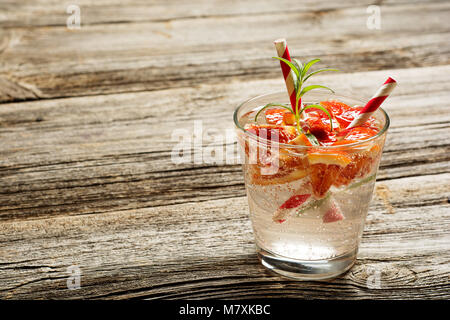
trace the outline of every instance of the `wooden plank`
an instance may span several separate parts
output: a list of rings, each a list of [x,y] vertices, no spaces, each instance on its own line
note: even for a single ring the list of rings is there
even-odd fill
[[[132,298],[234,298],[272,297],[362,299],[450,299],[450,203],[448,189],[450,182],[450,118],[445,101],[450,101],[449,5],[448,1],[388,0],[381,2],[381,31],[366,28],[368,1],[345,0],[333,3],[322,0],[237,1],[126,0],[71,1],[81,7],[81,30],[66,29],[66,4],[51,0],[1,1],[0,7],[0,299],[91,298],[111,299]],[[242,100],[264,93],[285,90],[277,63],[269,58],[274,54],[273,39],[287,36],[291,50],[302,59],[322,56],[324,64],[340,68],[344,73],[319,76],[318,80],[347,95],[369,97],[389,74],[400,84],[384,105],[392,121],[356,265],[346,275],[327,282],[293,282],[266,271],[256,258],[241,170],[234,152],[229,163],[176,164],[171,161],[172,133],[179,128],[190,134],[196,121],[220,133],[233,128],[231,113]],[[70,265],[81,269],[81,289],[67,289]],[[236,148],[235,141],[214,141],[204,136],[204,146],[190,151],[202,151],[207,144]],[[380,274],[379,288],[369,286],[375,270]]]
[[[381,299],[449,299],[450,259],[448,245],[450,238],[450,205],[447,198],[450,173],[434,175],[411,177],[378,182],[367,220],[357,264],[344,276],[329,282],[297,282],[281,278],[265,270],[256,259],[245,197],[238,197],[154,208],[146,208],[101,214],[38,220],[5,222],[0,225],[0,239],[2,254],[0,273],[1,283],[0,298],[134,298],[235,298],[274,297],[358,299],[368,298]],[[81,269],[81,290],[67,290],[67,266],[76,265]],[[370,282],[375,269],[380,273],[380,288],[370,288]]]
[[[443,65],[450,63],[448,40],[450,29],[449,13],[450,6],[448,2],[428,2],[421,4],[405,3],[383,6],[382,30],[369,30],[366,26],[367,16],[366,5],[344,7],[338,10],[277,12],[252,15],[229,15],[222,17],[209,16],[170,21],[87,25],[76,31],[69,31],[64,26],[29,28],[12,27],[0,31],[1,54],[0,69],[0,79],[9,85],[0,86],[0,102],[124,92],[133,92],[190,86],[205,83],[221,83],[237,78],[243,80],[279,77],[279,71],[271,57],[274,53],[272,41],[281,36],[287,37],[291,48],[295,55],[306,59],[321,56],[325,64],[335,66],[346,72],[395,68]]]
[[[276,90],[284,90],[282,79],[271,80],[237,81],[224,85],[203,85],[197,88],[167,90],[134,94],[125,94],[5,104],[0,107],[0,135],[2,142],[0,165],[0,219],[31,219],[53,217],[59,215],[75,215],[108,212],[226,198],[244,195],[243,178],[236,154],[232,155],[233,164],[174,164],[171,160],[171,150],[176,142],[172,138],[173,130],[183,128],[192,133],[195,119],[203,121],[203,126],[213,128],[221,132],[232,129],[232,112],[239,102],[253,96]],[[382,180],[450,172],[449,118],[444,101],[449,99],[450,80],[448,76],[450,66],[407,69],[322,76],[323,82],[343,93],[355,91],[364,96],[369,97],[387,75],[394,76],[400,84],[395,93],[384,105],[393,119],[378,178]],[[426,91],[420,98],[416,92],[420,90]],[[205,138],[204,146],[212,143]],[[233,141],[228,146],[236,147]]]
[[[232,1],[223,1],[193,0],[188,2],[181,0],[154,0],[150,2],[145,0],[127,0],[125,5],[121,0],[98,0],[94,2],[89,0],[74,0],[69,4],[76,5],[80,8],[82,25],[159,21],[164,21],[210,17],[245,16],[271,14],[275,13],[313,11],[318,13],[323,12],[339,10],[343,8],[362,7],[366,8],[374,3],[369,0],[349,0],[332,3],[325,0],[306,0],[302,1],[288,0],[282,0],[274,2],[269,1],[263,2],[254,0],[242,2]],[[5,28],[18,27],[53,26],[65,26],[67,18],[71,15],[67,11],[68,3],[62,3],[58,1],[40,0],[22,0],[20,1],[1,1],[0,6],[0,26]],[[406,3],[422,5],[428,1],[418,0],[392,0],[383,2],[383,7],[393,5]]]

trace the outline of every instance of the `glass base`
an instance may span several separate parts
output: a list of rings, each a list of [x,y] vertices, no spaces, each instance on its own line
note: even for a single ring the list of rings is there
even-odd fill
[[[321,260],[301,260],[293,259],[281,256],[265,250],[261,248],[257,245],[257,251],[258,257],[262,264],[264,266],[270,270],[289,278],[297,280],[322,280],[334,278],[346,272],[352,267],[356,260],[357,250],[348,253],[331,259]]]

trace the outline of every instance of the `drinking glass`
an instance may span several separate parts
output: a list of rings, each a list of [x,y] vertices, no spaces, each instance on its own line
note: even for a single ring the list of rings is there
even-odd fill
[[[381,128],[378,134],[365,140],[342,146],[308,146],[287,144],[262,138],[244,129],[246,124],[253,123],[256,112],[264,105],[274,102],[288,102],[286,92],[262,95],[251,99],[241,104],[234,113],[234,117],[242,163],[251,221],[256,244],[258,258],[265,267],[287,277],[302,280],[315,280],[333,278],[350,269],[355,262],[369,206],[373,192],[376,176],[389,124],[389,117],[381,107],[373,115]],[[352,106],[366,104],[359,99],[349,96],[326,93],[317,91],[308,93],[303,99],[303,103],[316,103],[326,100],[337,100]],[[352,160],[345,166],[336,165],[333,161],[321,163],[311,162],[311,155],[325,155],[343,155]],[[288,199],[303,202],[299,207],[286,205]]]

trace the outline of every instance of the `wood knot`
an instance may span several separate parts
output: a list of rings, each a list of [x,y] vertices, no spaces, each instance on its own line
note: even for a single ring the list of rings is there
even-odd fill
[[[363,287],[367,287],[369,289],[385,289],[391,287],[396,287],[407,284],[413,283],[417,281],[417,276],[416,272],[406,267],[396,265],[389,263],[378,263],[374,264],[363,264],[354,266],[348,276],[356,283]]]

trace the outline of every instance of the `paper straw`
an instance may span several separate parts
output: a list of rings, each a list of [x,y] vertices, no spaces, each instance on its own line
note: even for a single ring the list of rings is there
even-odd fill
[[[296,104],[296,95],[294,81],[294,74],[290,67],[284,62],[280,60],[280,64],[290,100],[292,106],[292,110],[297,111],[295,110]],[[291,62],[291,59],[287,45],[286,40],[284,39],[279,39],[274,41],[274,44],[277,51],[278,57],[283,58]]]
[[[369,118],[378,108],[389,95],[397,84],[395,80],[389,77],[386,81],[378,90],[375,94],[364,107],[357,116],[350,124],[347,129],[355,127],[360,126],[366,122]]]

